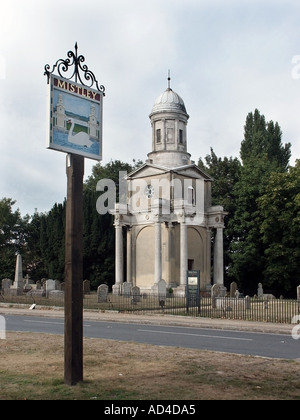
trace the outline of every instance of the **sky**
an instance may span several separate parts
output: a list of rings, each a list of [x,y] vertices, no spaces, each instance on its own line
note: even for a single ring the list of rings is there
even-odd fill
[[[51,67],[60,59],[66,59],[68,50],[74,51],[74,44],[78,42],[78,53],[85,57],[85,63],[105,89],[103,108],[103,165],[115,160],[132,163],[133,159],[145,161],[152,147],[152,132],[149,115],[156,99],[168,86],[168,69],[171,74],[171,88],[182,97],[190,117],[187,128],[188,150],[196,162],[207,155],[212,147],[218,157],[239,157],[246,116],[257,108],[268,121],[278,122],[282,131],[282,143],[292,143],[292,166],[300,155],[300,0],[50,0],[0,0],[0,198],[13,198],[22,215],[49,211],[55,203],[62,203],[66,195],[66,154],[47,148],[48,132],[47,120],[48,104],[48,90],[47,79],[44,75],[44,66],[48,63]],[[85,180],[89,177],[97,161],[85,158]]]

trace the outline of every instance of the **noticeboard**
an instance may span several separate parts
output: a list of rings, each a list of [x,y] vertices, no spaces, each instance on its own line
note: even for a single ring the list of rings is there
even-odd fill
[[[102,158],[102,123],[103,93],[101,92],[55,75],[51,75],[50,84],[50,96],[49,101],[50,105],[49,114],[49,131],[50,133],[47,144],[48,148],[68,153],[77,154],[82,156],[100,161]]]
[[[200,310],[200,271],[198,270],[188,270],[187,273],[187,278],[186,295],[187,307],[187,311],[192,307],[197,307],[199,312]]]

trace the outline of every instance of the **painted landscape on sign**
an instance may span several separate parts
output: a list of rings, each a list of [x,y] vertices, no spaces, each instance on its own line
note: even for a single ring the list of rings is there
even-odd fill
[[[53,86],[52,95],[52,110],[50,124],[50,143],[49,147],[58,150],[70,153],[80,154],[94,159],[101,160],[102,153],[101,130],[100,123],[101,111],[99,102],[90,100],[59,89]]]

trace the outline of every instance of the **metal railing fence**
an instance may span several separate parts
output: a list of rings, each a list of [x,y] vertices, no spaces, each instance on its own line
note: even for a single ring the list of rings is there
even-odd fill
[[[212,299],[210,295],[201,296],[199,303],[187,302],[186,298],[168,294],[164,295],[158,295],[148,294],[120,296],[112,294],[108,294],[104,302],[98,302],[98,297],[96,293],[91,293],[84,296],[83,304],[85,310],[113,311],[138,314],[151,313],[198,317],[214,318],[251,321],[279,323],[291,323],[294,316],[300,314],[300,302],[292,299],[269,299],[247,298],[240,299],[230,298],[217,298],[217,302]],[[0,295],[0,304],[3,303],[7,305],[19,304],[30,305],[34,304],[47,307],[64,307],[64,298],[51,298],[32,296],[28,292],[26,295],[18,296],[10,296]]]

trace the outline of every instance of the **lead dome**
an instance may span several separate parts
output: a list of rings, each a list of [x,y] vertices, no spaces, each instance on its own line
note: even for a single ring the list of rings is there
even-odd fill
[[[183,99],[175,92],[170,88],[167,88],[163,93],[158,96],[155,102],[151,112],[150,116],[157,113],[166,112],[181,112],[187,115],[187,113],[185,105]]]

